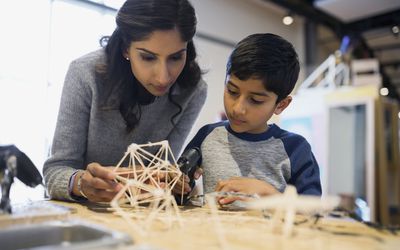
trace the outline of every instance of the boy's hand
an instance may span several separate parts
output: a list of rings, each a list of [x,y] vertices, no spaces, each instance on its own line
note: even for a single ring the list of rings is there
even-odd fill
[[[203,169],[200,167],[198,167],[195,172],[194,175],[194,179],[197,180],[201,177],[203,173]]]
[[[183,194],[186,194],[192,191],[192,190],[189,184],[190,180],[188,176],[184,174],[183,175],[184,177],[179,178],[179,180],[174,187],[173,192],[173,193],[178,194],[182,194],[182,185],[184,186],[183,190]],[[202,168],[197,168],[194,174],[194,179],[197,180],[202,176],[203,172]]]
[[[189,185],[189,177],[186,175],[182,174],[178,181],[175,185],[172,191],[173,191],[174,194],[182,194],[182,191],[184,195],[185,194],[189,193],[191,190],[190,186]]]
[[[257,194],[260,196],[266,196],[276,194],[280,192],[275,189],[272,185],[264,181],[259,180],[254,178],[240,177],[233,177],[227,180],[220,180],[217,184],[215,191],[218,192],[237,192],[252,195]],[[222,205],[231,203],[237,200],[244,200],[240,197],[228,197],[226,198],[221,198],[217,201]]]

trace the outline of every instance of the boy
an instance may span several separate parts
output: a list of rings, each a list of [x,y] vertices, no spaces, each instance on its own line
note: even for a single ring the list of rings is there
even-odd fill
[[[224,106],[228,121],[219,122],[202,127],[185,149],[196,147],[201,148],[202,156],[199,163],[203,170],[204,193],[215,191],[230,191],[263,196],[279,192],[283,192],[288,184],[295,185],[299,194],[321,195],[319,168],[308,142],[301,136],[281,129],[275,124],[266,125],[273,114],[279,115],[290,103],[293,98],[289,95],[293,89],[298,78],[299,70],[299,64],[297,55],[292,45],[281,37],[273,34],[253,34],[240,41],[234,49],[228,61],[227,66],[224,95]],[[236,198],[219,199],[220,204],[232,203]]]

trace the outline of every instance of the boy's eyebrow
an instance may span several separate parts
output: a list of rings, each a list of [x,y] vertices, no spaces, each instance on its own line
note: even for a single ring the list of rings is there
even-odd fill
[[[143,48],[136,48],[137,50],[145,52],[153,55],[158,56],[158,54],[147,49]],[[184,48],[182,49],[170,54],[169,56],[173,56],[174,55],[179,54],[187,50],[188,49]]]
[[[250,92],[250,94],[255,95],[267,97],[269,97],[269,94],[264,92]],[[236,85],[230,80],[228,80],[227,84],[231,85],[238,89],[240,88]]]

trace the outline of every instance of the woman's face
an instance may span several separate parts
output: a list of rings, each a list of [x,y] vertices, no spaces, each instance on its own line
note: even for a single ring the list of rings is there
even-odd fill
[[[181,40],[179,31],[175,29],[163,31],[164,30],[154,31],[146,40],[132,42],[128,50],[124,55],[124,57],[129,59],[132,71],[136,78],[148,92],[155,96],[161,96],[167,93],[182,71],[186,62],[187,48],[187,42]]]

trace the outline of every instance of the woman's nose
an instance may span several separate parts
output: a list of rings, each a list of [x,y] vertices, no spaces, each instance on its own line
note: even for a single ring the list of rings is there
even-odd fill
[[[162,63],[158,69],[157,76],[157,80],[158,84],[165,86],[165,85],[169,85],[171,82],[171,74],[168,65]]]

